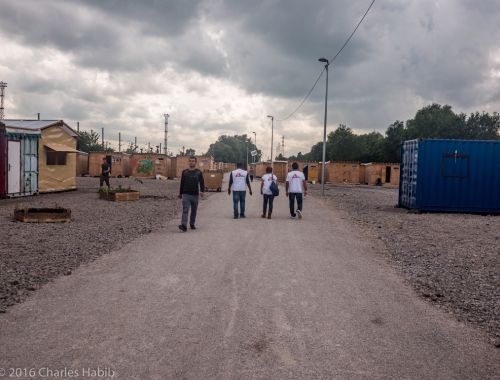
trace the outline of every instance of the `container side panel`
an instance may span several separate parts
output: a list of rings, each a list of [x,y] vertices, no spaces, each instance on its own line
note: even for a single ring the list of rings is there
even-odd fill
[[[434,210],[472,212],[500,212],[500,198],[498,194],[500,170],[499,160],[500,156],[500,142],[496,141],[439,140],[429,140],[420,140],[419,157],[419,166],[417,206],[423,210]]]

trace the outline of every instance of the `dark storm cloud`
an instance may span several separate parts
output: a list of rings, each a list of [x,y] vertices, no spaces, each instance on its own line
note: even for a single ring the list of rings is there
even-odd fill
[[[104,0],[100,1],[8,0],[3,2],[0,14],[0,37],[14,52],[4,52],[0,64],[0,79],[9,83],[8,94],[20,114],[32,113],[43,107],[51,114],[77,119],[86,117],[111,129],[115,123],[132,135],[137,133],[137,124],[142,124],[140,132],[160,127],[163,110],[171,105],[177,123],[192,132],[242,134],[254,123],[267,132],[267,113],[281,119],[293,112],[317,80],[324,66],[317,58],[332,59],[352,32],[372,0],[286,0],[196,0],[168,1]],[[391,122],[411,118],[419,108],[433,102],[452,105],[456,112],[481,110],[500,111],[500,47],[500,3],[496,0],[377,0],[355,35],[329,69],[329,129],[344,123],[358,131],[384,130]],[[309,98],[292,118],[275,126],[280,133],[291,133],[290,140],[303,141],[305,136],[314,135],[323,122],[325,81],[324,74]],[[234,96],[248,97],[224,110],[222,105]],[[238,112],[247,102],[250,112]],[[219,116],[215,110],[223,109]]]

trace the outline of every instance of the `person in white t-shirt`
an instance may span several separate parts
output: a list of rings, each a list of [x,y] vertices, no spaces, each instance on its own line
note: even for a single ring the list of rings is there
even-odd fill
[[[252,195],[252,191],[247,171],[243,170],[241,163],[237,163],[237,169],[231,172],[229,183],[228,192],[229,196],[231,193],[231,187],[233,191],[233,201],[234,219],[242,218],[246,218],[245,213],[245,209],[246,187],[248,186],[250,195]],[[238,213],[238,203],[240,206],[240,210]]]
[[[278,189],[278,184],[276,176],[272,174],[272,168],[267,166],[266,170],[266,174],[262,176],[261,189],[261,195],[263,195],[263,211],[262,218],[266,218],[267,206],[269,202],[269,211],[267,217],[269,219],[271,219],[273,208],[273,202],[275,196],[270,189],[270,186],[273,181]]]
[[[298,165],[295,161],[292,165],[292,171],[288,173],[286,180],[286,196],[289,197],[290,213],[292,219],[297,217],[302,218],[302,213],[303,193],[305,197],[307,194],[307,183],[304,174],[298,170]],[[297,208],[295,212],[295,199],[297,199]]]

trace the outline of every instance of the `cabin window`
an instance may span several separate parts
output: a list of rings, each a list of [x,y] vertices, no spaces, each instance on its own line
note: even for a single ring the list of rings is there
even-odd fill
[[[49,165],[66,165],[66,152],[62,152],[50,151],[46,153],[46,159],[47,157],[46,164]]]

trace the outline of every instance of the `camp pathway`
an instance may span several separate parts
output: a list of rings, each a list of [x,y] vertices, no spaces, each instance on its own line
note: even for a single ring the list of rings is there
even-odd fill
[[[481,332],[458,322],[418,297],[377,253],[379,242],[362,236],[319,198],[305,197],[303,219],[290,219],[284,190],[276,200],[272,220],[261,218],[261,198],[258,180],[253,182],[254,196],[247,195],[247,218],[234,220],[232,210],[232,198],[225,191],[200,202],[197,230],[181,233],[177,227],[179,220],[172,220],[159,232],[145,236],[45,286],[24,303],[12,307],[0,317],[0,364],[6,379],[16,368],[21,370],[23,379],[32,368],[33,378],[194,379],[481,379],[500,379],[500,351],[487,343]]]

